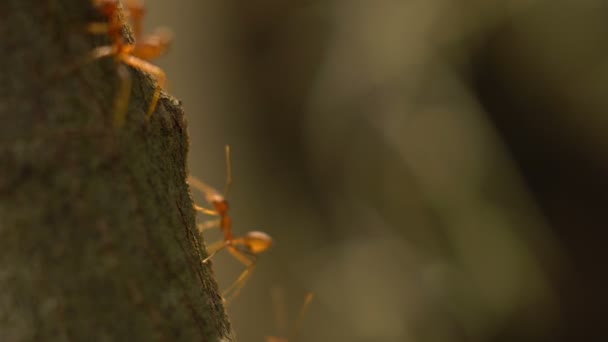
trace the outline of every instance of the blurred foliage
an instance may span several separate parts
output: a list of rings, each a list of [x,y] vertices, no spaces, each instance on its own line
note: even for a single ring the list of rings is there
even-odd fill
[[[563,341],[598,340],[602,334],[606,308],[605,221],[607,150],[608,5],[601,1],[334,0],[330,1],[148,1],[148,25],[167,24],[176,32],[176,42],[170,54],[160,61],[169,76],[169,92],[183,100],[191,127],[191,173],[221,188],[224,177],[223,145],[232,144],[235,182],[230,197],[236,231],[243,232],[259,227],[276,238],[274,249],[260,257],[259,267],[244,291],[229,309],[242,341],[262,341],[265,335],[277,334],[270,288],[285,287],[289,316],[293,318],[307,289],[316,295],[303,324],[301,341]],[[222,256],[213,264],[222,286],[230,283],[241,267],[227,256]]]

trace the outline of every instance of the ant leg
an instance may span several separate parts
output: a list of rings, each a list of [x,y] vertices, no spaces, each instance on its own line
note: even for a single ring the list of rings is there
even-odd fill
[[[86,65],[95,61],[102,58],[114,56],[116,53],[116,49],[113,45],[103,46],[97,47],[90,52],[86,55],[80,57],[72,63],[59,69],[52,78],[58,78],[71,73]]]
[[[115,46],[109,45],[105,46],[101,46],[96,48],[92,51],[88,57],[87,62],[90,62],[104,57],[108,57],[113,55],[116,54],[116,51],[114,47]]]
[[[295,339],[295,338],[299,333],[303,319],[307,309],[314,297],[313,293],[311,292],[307,292],[303,303],[298,314],[298,317],[295,324],[292,329],[288,336],[291,339]]]
[[[256,265],[254,261],[243,271],[234,283],[230,285],[227,289],[222,292],[222,297],[224,297],[224,301],[227,305],[239,295],[242,289],[246,283],[253,273]]]
[[[123,126],[126,120],[126,115],[128,108],[129,101],[132,84],[132,79],[129,70],[122,64],[118,62],[117,73],[120,80],[120,85],[114,101],[114,109],[113,122],[115,127],[119,128]],[[86,64],[98,59],[115,55],[117,51],[114,46],[109,45],[107,46],[101,46],[94,49],[87,58],[87,60],[82,64]]]
[[[187,183],[196,189],[206,194],[207,195],[218,195],[217,191],[210,186],[193,176],[189,175],[187,179]]]
[[[148,120],[154,111],[155,111],[157,103],[160,97],[160,93],[163,86],[164,87],[166,80],[166,76],[163,70],[157,66],[150,63],[137,57],[129,55],[120,55],[123,62],[131,66],[141,70],[155,77],[157,82],[153,96],[150,102],[148,111],[146,115]]]
[[[213,243],[213,244],[207,248],[208,254],[208,255],[202,262],[205,264],[216,254],[227,246],[227,243],[223,240]]]
[[[115,98],[114,107],[114,115],[113,120],[115,128],[121,128],[125,124],[132,84],[132,79],[129,71],[127,67],[122,64],[119,64],[117,70],[118,75],[120,79],[120,86],[117,94]]]
[[[94,23],[89,23],[87,26],[87,32],[91,34],[97,35],[106,34],[109,32],[109,24],[105,22],[92,22]]]
[[[230,146],[226,144],[225,148],[226,154],[226,181],[224,193],[224,197],[227,198],[229,193],[232,182],[232,170],[230,154]]]
[[[132,54],[134,56],[146,60],[150,60],[159,56],[165,52],[171,44],[173,37],[172,31],[167,28],[159,28],[156,32],[145,37],[142,35],[143,29],[143,19],[145,12],[144,6],[142,0],[126,0],[126,6],[131,20],[135,42],[135,47]]]
[[[89,53],[84,56],[80,56],[75,60],[67,65],[61,67],[51,76],[51,80],[61,78],[76,71],[81,68],[94,61],[101,58],[108,57],[115,55],[116,51],[115,47],[111,45],[101,46],[94,49]]]
[[[158,28],[155,32],[144,37],[138,41],[136,40],[135,48],[132,54],[137,57],[146,60],[151,60],[158,57],[166,52],[169,48],[173,39],[173,34],[171,30],[167,28]]]
[[[238,250],[231,246],[230,245],[228,250],[236,259],[242,263],[247,266],[247,267],[231,285],[227,289],[223,291],[223,297],[225,298],[225,302],[229,303],[232,300],[238,295],[252,274],[255,268],[256,264],[256,260],[255,256],[249,255],[242,252]]]
[[[193,204],[194,210],[208,215],[216,216],[220,215],[214,210],[205,208],[196,204]]]
[[[201,233],[205,230],[207,230],[215,227],[219,227],[221,221],[219,220],[213,220],[205,222],[204,222],[197,225],[199,232],[200,233]]]

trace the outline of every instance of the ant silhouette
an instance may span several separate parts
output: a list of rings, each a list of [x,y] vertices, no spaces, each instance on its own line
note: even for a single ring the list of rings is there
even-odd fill
[[[290,340],[293,342],[299,332],[300,327],[303,320],[304,315],[314,296],[312,292],[308,292],[305,297],[297,318],[294,325],[291,329],[289,335],[288,333],[289,338],[285,337],[267,336],[265,338],[266,342],[289,342]],[[284,298],[283,291],[280,290],[280,288],[275,288],[273,292],[273,299],[275,306],[275,313],[277,316],[277,322],[284,322],[283,318],[287,316],[286,311],[283,304],[284,302]],[[284,326],[284,324],[276,324],[280,326]]]
[[[201,262],[206,263],[221,250],[225,249],[240,262],[247,267],[239,276],[223,293],[226,302],[229,302],[237,296],[255,269],[258,255],[264,252],[270,248],[273,242],[272,238],[268,234],[258,231],[252,231],[240,237],[233,234],[231,217],[228,214],[229,205],[226,197],[230,189],[232,181],[232,174],[230,158],[230,148],[227,144],[226,149],[227,175],[224,196],[210,186],[190,175],[187,181],[191,186],[205,194],[207,202],[212,205],[214,209],[210,209],[194,204],[194,210],[208,215],[219,216],[219,220],[212,220],[198,224],[198,229],[201,234],[205,230],[218,226],[223,233],[223,239],[210,245],[208,248],[209,255]]]
[[[114,126],[121,127],[125,123],[132,83],[131,76],[126,66],[131,66],[152,75],[156,80],[155,90],[148,109],[146,117],[148,120],[154,111],[160,97],[160,93],[166,82],[165,72],[159,67],[148,62],[164,53],[168,48],[172,40],[172,33],[167,29],[162,28],[151,34],[142,38],[142,22],[145,11],[142,0],[127,0],[127,13],[122,11],[118,0],[95,0],[94,5],[99,11],[103,15],[107,18],[107,22],[97,22],[88,24],[88,31],[93,34],[107,34],[111,41],[110,45],[97,47],[91,52],[90,59],[94,60],[106,57],[113,57],[118,65],[117,72],[121,82],[119,90],[114,103]],[[125,24],[125,17],[132,22],[134,42],[126,41],[123,31]]]

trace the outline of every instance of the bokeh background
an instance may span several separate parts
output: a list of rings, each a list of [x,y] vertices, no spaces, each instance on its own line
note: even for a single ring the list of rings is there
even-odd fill
[[[264,336],[285,333],[294,322],[306,291],[313,291],[316,296],[301,324],[299,341],[605,341],[608,313],[606,264],[608,176],[608,1],[476,0],[221,0],[147,0],[147,30],[163,24],[175,31],[175,41],[169,53],[157,62],[168,72],[168,92],[182,100],[189,124],[191,173],[222,190],[225,177],[224,144],[231,144],[234,180],[230,196],[235,231],[263,230],[275,238],[275,246],[260,258],[255,275],[228,309],[240,341],[264,341]],[[218,256],[213,264],[221,287],[227,287],[243,268],[227,254]],[[281,289],[284,300],[273,300],[273,289]],[[221,237],[215,232],[208,233],[208,242]]]

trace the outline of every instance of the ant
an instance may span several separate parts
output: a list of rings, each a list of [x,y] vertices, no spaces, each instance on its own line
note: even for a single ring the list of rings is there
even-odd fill
[[[299,311],[298,317],[295,324],[288,335],[290,338],[271,336],[266,336],[266,342],[289,342],[289,340],[296,337],[299,331],[300,326],[303,319],[304,315],[314,296],[312,292],[308,292],[305,297],[302,305]],[[277,316],[277,322],[283,322],[283,317],[287,316],[286,312],[282,303],[284,303],[283,295],[283,291],[280,290],[280,288],[275,288],[273,292],[273,299],[276,309],[275,309]],[[284,326],[284,324],[280,324],[280,326]]]
[[[155,109],[160,96],[160,92],[166,81],[165,71],[147,61],[159,56],[167,50],[172,40],[171,32],[166,29],[160,29],[146,37],[142,37],[142,22],[144,14],[143,0],[128,0],[126,5],[128,9],[127,13],[123,14],[118,0],[94,0],[94,5],[109,21],[92,23],[88,25],[88,32],[95,34],[107,34],[112,44],[95,48],[89,57],[93,60],[113,56],[118,65],[118,75],[121,81],[120,87],[114,103],[114,124],[118,127],[124,125],[131,89],[132,82],[130,74],[125,66],[130,66],[141,70],[155,77],[157,83],[147,113],[147,120],[151,116]],[[125,16],[129,18],[133,26],[134,43],[126,40],[123,31]]]
[[[229,206],[225,196],[228,194],[232,181],[232,174],[230,158],[230,148],[227,144],[226,149],[227,175],[224,196],[213,188],[192,176],[188,176],[188,183],[195,188],[205,194],[207,202],[212,205],[214,209],[210,209],[194,204],[194,210],[208,215],[219,216],[219,220],[212,220],[198,224],[199,232],[218,226],[223,233],[223,239],[209,246],[208,249],[209,255],[201,262],[206,263],[216,254],[221,250],[225,249],[239,261],[247,267],[233,283],[224,291],[223,296],[227,302],[236,297],[254,270],[258,255],[264,252],[270,248],[273,242],[272,238],[268,234],[258,231],[252,231],[241,237],[234,236],[231,224],[231,218],[228,214],[228,210]],[[230,293],[230,297],[226,296]]]

